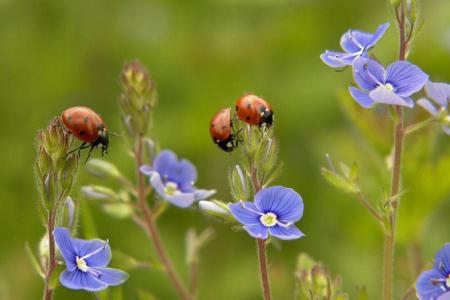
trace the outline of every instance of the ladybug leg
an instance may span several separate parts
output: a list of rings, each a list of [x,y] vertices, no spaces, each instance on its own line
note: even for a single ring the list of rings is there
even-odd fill
[[[85,161],[85,165],[86,164],[90,157],[91,153],[95,147],[97,145],[93,144],[90,144],[92,145],[89,145],[86,147],[90,146],[90,151],[89,149],[88,155]]]
[[[78,151],[78,152],[80,156],[80,152],[81,150],[86,148],[90,146],[85,144],[87,143],[85,142],[83,142],[80,146],[70,151],[66,154],[66,156],[76,151]]]

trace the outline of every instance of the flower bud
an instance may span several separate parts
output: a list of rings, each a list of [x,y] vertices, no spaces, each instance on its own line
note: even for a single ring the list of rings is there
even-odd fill
[[[38,155],[37,166],[37,170],[40,176],[42,176],[48,173],[52,167],[52,159],[50,155],[48,153],[44,146],[40,145],[42,146],[39,146]]]
[[[72,186],[74,179],[76,176],[78,168],[78,155],[74,154],[69,154],[65,159],[60,175],[60,182],[63,189],[68,193],[70,190]]]
[[[86,170],[91,174],[94,176],[104,179],[117,179],[121,177],[122,176],[120,172],[116,167],[115,165],[111,163],[104,160],[98,159],[92,159],[87,162],[86,166]]]
[[[154,82],[150,78],[149,72],[146,69],[138,60],[125,64],[121,76],[122,85],[124,89],[124,94],[127,99],[122,99],[123,104],[130,104],[138,110],[144,110],[152,107],[154,103]]]
[[[248,184],[247,179],[239,165],[236,165],[230,172],[230,182],[231,190],[234,200],[238,201],[239,200],[244,200],[248,199],[249,195],[249,188]]]
[[[48,233],[45,233],[43,237],[41,239],[39,243],[39,256],[41,261],[41,265],[44,266],[45,266],[49,256],[49,242]]]
[[[67,227],[70,228],[74,225],[75,215],[75,205],[71,197],[67,197],[65,202],[67,214]]]
[[[92,200],[118,200],[117,195],[115,191],[109,188],[102,186],[94,185],[91,185],[87,186],[82,186],[81,191],[86,198]]]
[[[155,143],[152,139],[148,138],[144,138],[144,143],[146,151],[146,154],[149,162],[152,162],[155,155]]]
[[[227,205],[227,204],[217,200],[212,200],[210,201],[206,200],[203,200],[199,201],[199,206],[200,210],[206,214],[223,220],[224,221],[235,222],[235,220],[231,214]]]

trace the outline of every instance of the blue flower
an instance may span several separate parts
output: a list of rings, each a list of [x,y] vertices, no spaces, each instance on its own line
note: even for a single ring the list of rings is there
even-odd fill
[[[255,196],[254,202],[247,202],[241,201],[237,203],[228,204],[233,216],[245,227],[243,227],[252,237],[260,239],[267,239],[269,234],[283,240],[288,240],[297,239],[305,235],[293,224],[302,218],[303,210],[303,201],[299,194],[292,189],[278,186],[261,189]]]
[[[388,66],[386,70],[380,63],[372,59],[364,58],[360,58],[355,61],[353,67],[353,73],[355,81],[362,88],[350,87],[349,91],[353,98],[362,106],[366,108],[370,108],[376,103],[380,103],[410,107],[414,107],[414,102],[409,96],[421,90],[428,79],[428,75],[423,72],[420,68],[406,61],[397,61]]]
[[[357,30],[350,30],[343,34],[340,41],[341,46],[345,52],[339,52],[326,50],[320,57],[324,63],[331,67],[336,68],[342,67],[353,64],[354,60],[360,57],[367,57],[367,53],[382,37],[389,26],[389,23],[384,23],[378,27],[375,33],[373,34]]]
[[[129,278],[128,274],[120,270],[105,267],[110,263],[111,257],[111,251],[108,242],[96,239],[94,240],[87,240],[75,239],[71,237],[68,228],[57,227],[53,233],[57,245],[66,263],[66,270],[62,272],[59,279],[62,285],[70,289],[76,290],[97,291],[105,289],[109,286],[115,286],[123,283]]]
[[[428,81],[425,86],[425,91],[427,95],[438,107],[435,106],[431,101],[426,98],[421,98],[416,103],[426,110],[436,119],[440,122],[443,130],[446,134],[450,135],[450,117],[448,114],[448,106],[450,99],[450,84],[442,83],[435,83]]]
[[[193,202],[205,199],[215,194],[216,190],[207,190],[197,189],[194,185],[197,178],[197,171],[194,165],[186,159],[178,160],[176,154],[168,150],[163,150],[155,158],[153,162],[153,166],[145,165],[140,167],[141,172],[149,176],[151,184],[160,197],[179,207],[185,208],[191,206]]]
[[[440,299],[438,300],[450,299],[450,243],[446,243],[444,247],[437,252],[435,256],[433,268],[430,270],[424,271],[419,277],[416,282],[416,287],[417,297],[421,300],[433,300]]]

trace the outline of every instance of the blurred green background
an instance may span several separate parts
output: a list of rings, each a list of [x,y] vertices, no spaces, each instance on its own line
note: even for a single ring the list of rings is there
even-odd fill
[[[380,299],[382,242],[382,231],[355,200],[331,187],[321,178],[320,167],[325,165],[324,154],[328,153],[337,160],[359,162],[363,181],[374,201],[388,189],[388,174],[380,170],[385,155],[389,154],[391,135],[380,110],[367,114],[348,99],[345,89],[352,80],[350,70],[338,74],[319,61],[319,54],[326,49],[339,49],[339,36],[350,27],[373,32],[379,24],[390,20],[392,26],[376,48],[376,57],[386,63],[395,59],[397,52],[397,34],[386,1],[358,0],[240,0],[166,1],[140,0],[68,1],[0,0],[0,127],[2,142],[0,155],[0,299],[40,299],[43,283],[33,271],[24,253],[24,245],[27,240],[35,249],[44,232],[35,210],[36,196],[32,168],[35,155],[34,138],[37,130],[68,107],[78,105],[89,106],[100,112],[112,130],[121,131],[117,101],[119,93],[118,75],[124,62],[138,57],[149,69],[159,89],[159,102],[155,112],[152,135],[162,147],[172,149],[198,166],[200,187],[217,188],[219,199],[229,200],[226,173],[233,160],[232,156],[222,153],[209,139],[208,124],[211,116],[222,107],[229,106],[243,93],[252,92],[263,96],[272,103],[276,116],[276,133],[281,147],[280,159],[285,162],[284,171],[276,183],[296,189],[305,201],[305,215],[298,224],[307,237],[282,244],[282,251],[272,247],[268,250],[274,299],[293,299],[296,255],[304,251],[327,265],[334,274],[342,274],[345,290],[354,298],[357,286],[367,285],[370,299]],[[405,165],[405,193],[400,212],[400,246],[397,252],[397,290],[399,294],[413,283],[417,271],[407,262],[421,254],[425,261],[430,261],[435,251],[446,241],[450,241],[450,204],[448,200],[450,176],[449,140],[436,127],[407,139]],[[215,238],[201,254],[199,299],[260,299],[260,292],[254,241],[244,232],[234,232],[226,225],[214,222],[194,209],[183,210],[172,207],[158,222],[163,238],[176,265],[185,279],[184,249],[185,231],[192,226],[199,230],[211,226],[216,231]],[[450,2],[446,0],[427,0],[422,3],[423,28],[409,57],[436,80],[450,81]],[[142,259],[148,258],[153,251],[144,234],[131,221],[113,219],[103,214],[98,207],[91,205],[100,238],[110,238],[112,247]],[[145,289],[160,299],[175,299],[176,295],[167,279],[158,270],[133,271],[123,289],[124,299],[136,299],[136,289]],[[120,139],[113,139],[107,159],[118,164],[126,173],[133,174],[133,166]],[[55,299],[93,299],[91,294],[59,288]],[[78,187],[92,180],[82,169],[73,198],[81,198]],[[351,111],[361,120],[360,129],[353,129]],[[374,132],[369,140],[361,137],[365,127]],[[414,119],[424,118],[419,108],[409,115]]]

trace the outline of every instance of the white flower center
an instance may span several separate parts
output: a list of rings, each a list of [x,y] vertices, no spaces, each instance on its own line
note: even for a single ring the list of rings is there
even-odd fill
[[[383,86],[387,89],[385,90],[391,91],[395,90],[394,89],[393,85],[389,83],[388,83]]]
[[[165,184],[164,192],[169,196],[173,196],[178,194],[181,192],[178,190],[178,186],[175,182],[169,181]]]
[[[86,261],[82,258],[79,258],[77,255],[76,260],[77,266],[81,271],[86,272],[89,270],[89,266],[88,268]]]
[[[268,227],[271,227],[276,225],[277,223],[277,217],[274,213],[268,212],[270,213],[266,213],[260,216],[260,220],[262,224]]]

